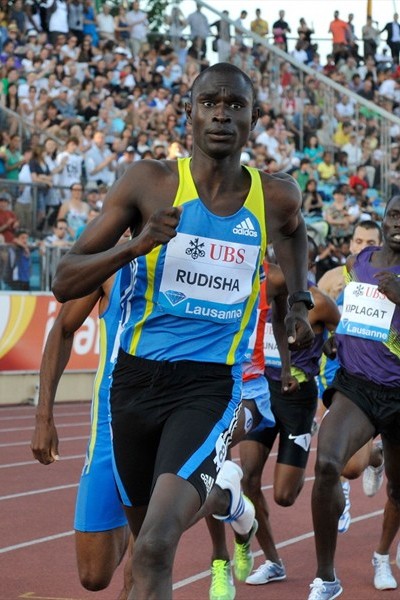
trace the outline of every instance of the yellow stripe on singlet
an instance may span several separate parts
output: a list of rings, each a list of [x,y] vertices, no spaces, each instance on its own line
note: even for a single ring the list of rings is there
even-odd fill
[[[97,438],[97,430],[99,410],[100,394],[100,386],[103,379],[106,364],[107,350],[107,333],[105,320],[101,318],[99,320],[99,363],[94,383],[93,396],[91,408],[91,430],[87,454],[87,460],[85,465],[85,469],[89,469],[92,460]]]
[[[154,308],[154,288],[156,265],[161,251],[164,246],[160,245],[144,257],[146,263],[147,283],[145,295],[146,301],[145,309],[142,317],[135,325],[129,351],[129,353],[135,355],[144,324]]]

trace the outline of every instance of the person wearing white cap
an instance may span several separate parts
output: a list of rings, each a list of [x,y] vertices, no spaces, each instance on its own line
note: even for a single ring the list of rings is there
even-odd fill
[[[25,51],[32,50],[37,56],[41,50],[41,46],[38,40],[38,32],[34,29],[27,31],[26,36]]]

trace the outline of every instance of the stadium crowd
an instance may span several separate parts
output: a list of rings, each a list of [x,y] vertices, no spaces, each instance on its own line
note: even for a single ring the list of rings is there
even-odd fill
[[[281,60],[278,80],[271,77],[271,57],[268,49],[243,32],[247,11],[242,9],[234,25],[221,19],[211,23],[194,1],[192,14],[184,15],[176,3],[164,18],[163,33],[155,33],[138,0],[131,4],[108,1],[94,5],[93,0],[0,1],[0,228],[2,288],[31,289],[29,265],[21,266],[21,272],[8,262],[7,247],[12,246],[17,259],[29,263],[31,250],[44,257],[48,247],[68,247],[88,221],[97,214],[108,189],[134,161],[145,159],[177,159],[191,154],[192,137],[184,109],[195,77],[218,56],[218,60],[231,62],[250,75],[262,114],[242,155],[242,163],[270,172],[286,171],[296,177],[304,196],[303,209],[309,231],[319,248],[317,279],[328,269],[344,262],[354,225],[366,219],[381,220],[386,199],[381,193],[381,123],[376,112],[357,108],[347,95],[336,94],[334,132],[328,140],[324,123],[324,97],[320,82],[310,74],[303,77],[290,62]],[[319,54],[314,32],[303,17],[297,26],[287,23],[283,9],[271,26],[258,8],[249,28],[296,59],[359,95],[396,114],[400,105],[399,43],[391,42],[388,25],[381,29],[368,17],[360,39],[356,35],[351,13],[345,22],[336,10],[328,29],[332,37],[332,51],[326,58]],[[390,195],[399,191],[400,127],[391,126]],[[386,46],[379,45],[382,31],[388,37]],[[280,98],[279,107],[273,99]]]

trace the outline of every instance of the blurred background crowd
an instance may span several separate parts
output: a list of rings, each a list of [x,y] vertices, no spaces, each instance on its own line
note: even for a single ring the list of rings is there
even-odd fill
[[[336,10],[329,25],[332,50],[327,56],[320,56],[317,37],[327,35],[307,25],[308,14],[297,23],[289,23],[283,9],[276,15],[264,15],[261,8],[251,15],[244,9],[233,15],[226,10],[213,21],[205,16],[201,3],[193,2],[193,12],[184,15],[178,2],[149,0],[144,9],[139,2],[78,0],[0,0],[0,289],[23,290],[49,290],[57,261],[99,211],[109,187],[136,161],[146,159],[174,159],[191,155],[192,135],[184,112],[193,82],[201,70],[216,61],[228,61],[243,69],[254,83],[261,116],[242,155],[242,163],[269,172],[285,171],[297,179],[303,194],[303,210],[309,232],[318,247],[316,278],[345,260],[354,225],[363,220],[381,220],[387,198],[400,190],[400,29],[397,15],[387,15],[387,22],[380,25],[370,17],[356,27],[351,14],[341,16]],[[389,122],[383,116],[389,112],[393,117]],[[250,17],[250,29],[242,26]]]

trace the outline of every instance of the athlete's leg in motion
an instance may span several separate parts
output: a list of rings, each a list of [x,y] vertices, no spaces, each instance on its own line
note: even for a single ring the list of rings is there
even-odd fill
[[[371,438],[368,442],[357,451],[349,460],[346,464],[342,472],[342,476],[350,480],[357,479],[370,464],[377,462],[377,453],[374,449],[373,439]],[[377,464],[373,464],[373,466],[378,466]]]
[[[146,515],[134,545],[132,560],[133,586],[129,599],[143,600],[170,599],[172,587],[172,568],[177,546],[181,536],[200,507],[200,498],[198,492],[191,483],[173,474],[162,474],[158,478],[148,506]],[[132,523],[132,516],[136,508],[128,508],[127,512],[130,523]]]
[[[127,548],[130,534],[128,525],[108,531],[96,532],[87,532],[75,531],[75,537],[76,553],[79,576],[82,586],[91,591],[98,591],[106,588],[109,584],[116,569],[120,563],[124,555]]]
[[[385,457],[385,469],[388,477],[387,490],[387,500],[385,506],[380,539],[376,551],[373,553],[372,562],[374,569],[374,587],[379,590],[388,590],[397,588],[397,583],[392,571],[390,563],[390,548],[400,528],[400,462],[400,445],[393,445],[382,435]]]
[[[133,535],[130,535],[128,545],[125,564],[124,563],[123,576],[123,587],[117,599],[118,600],[127,600],[133,584],[132,569],[132,560],[133,548],[134,542]]]
[[[335,581],[334,564],[334,558],[336,546],[338,521],[344,507],[344,498],[340,481],[340,476],[345,464],[374,434],[374,428],[364,412],[340,392],[335,392],[329,412],[322,421],[318,436],[317,456],[315,470],[315,480],[312,493],[312,511],[315,535],[316,554],[318,566],[316,576],[324,581]]]
[[[378,552],[382,554],[387,553],[400,526],[400,444],[396,444],[390,443],[383,435],[382,437],[385,461],[385,471],[387,478],[387,494],[388,500],[385,509],[381,539],[378,548]]]
[[[274,541],[269,519],[269,509],[262,488],[262,475],[264,467],[269,455],[270,451],[264,444],[251,440],[246,440],[240,443],[240,457],[244,475],[243,478],[243,492],[250,498],[254,505],[256,510],[256,518],[258,522],[258,529],[256,536],[261,548],[265,555],[266,559],[274,563],[279,562],[279,558]]]

